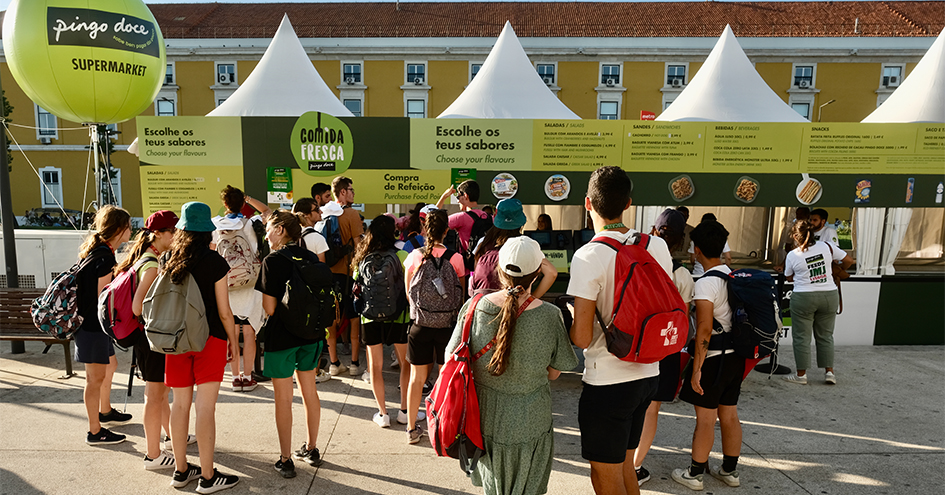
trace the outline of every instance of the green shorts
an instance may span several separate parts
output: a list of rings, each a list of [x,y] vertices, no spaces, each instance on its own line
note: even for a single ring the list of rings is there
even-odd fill
[[[264,352],[264,363],[263,372],[264,376],[271,378],[291,378],[295,371],[311,371],[316,369],[319,359],[324,349],[325,340],[315,343],[279,351],[268,351]]]

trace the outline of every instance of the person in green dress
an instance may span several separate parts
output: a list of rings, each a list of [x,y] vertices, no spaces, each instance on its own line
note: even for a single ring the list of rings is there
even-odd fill
[[[539,272],[543,255],[537,242],[527,237],[510,238],[500,250],[498,269],[504,288],[480,299],[474,310],[470,341],[470,350],[480,350],[492,346],[476,360],[473,369],[480,409],[482,431],[485,451],[471,476],[474,485],[481,486],[486,495],[529,494],[546,493],[553,460],[552,406],[550,384],[561,372],[573,369],[578,363],[559,309],[532,296],[531,287]],[[448,356],[460,345],[465,317],[461,315],[446,349]],[[471,305],[468,301],[460,313],[465,316]]]

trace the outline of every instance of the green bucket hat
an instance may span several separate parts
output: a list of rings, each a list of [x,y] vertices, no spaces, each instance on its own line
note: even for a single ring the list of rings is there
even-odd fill
[[[213,232],[216,228],[211,220],[211,211],[209,206],[205,203],[193,201],[183,204],[180,218],[175,227],[181,230],[195,232]]]

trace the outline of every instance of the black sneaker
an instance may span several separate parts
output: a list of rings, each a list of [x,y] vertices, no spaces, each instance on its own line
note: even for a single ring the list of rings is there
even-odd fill
[[[294,462],[290,459],[283,461],[281,457],[280,457],[279,461],[276,462],[274,467],[276,471],[280,473],[283,478],[292,478],[296,477],[296,473],[294,465]]]
[[[265,376],[262,374],[254,371],[251,375],[252,379],[256,381],[261,383],[264,382],[269,382],[270,378]]]
[[[177,488],[182,488],[194,480],[201,477],[201,467],[188,463],[186,472],[175,471],[172,478],[171,486]]]
[[[300,449],[293,453],[292,457],[297,460],[300,460],[305,462],[312,466],[318,467],[323,463],[318,449],[314,448],[309,449],[306,442],[304,443]]]
[[[99,417],[100,423],[108,423],[112,426],[117,426],[124,425],[131,421],[133,415],[125,413],[122,413],[113,408],[108,414],[99,413]]]
[[[214,475],[209,480],[201,477],[198,482],[197,492],[203,494],[208,494],[231,488],[239,482],[239,477],[232,475],[224,475],[214,468]]]
[[[638,479],[638,486],[640,486],[647,481],[651,479],[650,473],[645,467],[641,466],[642,467],[636,469],[636,475]]]
[[[101,427],[98,433],[94,434],[88,431],[86,443],[90,445],[111,445],[120,443],[126,440],[126,435],[116,434],[103,427]]]

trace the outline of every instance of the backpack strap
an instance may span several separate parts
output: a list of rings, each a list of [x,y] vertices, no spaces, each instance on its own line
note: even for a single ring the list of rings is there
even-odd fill
[[[405,241],[411,245],[413,250],[417,249],[420,247],[418,239],[416,234],[413,234]]]
[[[479,220],[483,220],[483,218],[481,217],[473,211],[464,212],[471,217],[474,222],[474,223]]]
[[[472,356],[472,360],[475,361],[491,350],[496,343],[496,338],[494,338],[481,349],[481,350]],[[520,307],[515,318],[519,318],[526,308],[535,300],[534,296],[530,296]],[[464,334],[467,338],[467,346],[468,344],[468,335],[469,329],[464,327]],[[467,318],[467,325],[471,326],[470,322],[472,318],[471,316]],[[478,294],[475,298],[481,298],[483,294]]]
[[[462,340],[467,346],[470,342],[472,319],[479,301],[483,296],[483,294],[477,294],[472,301],[469,309],[465,315],[462,338]]]

